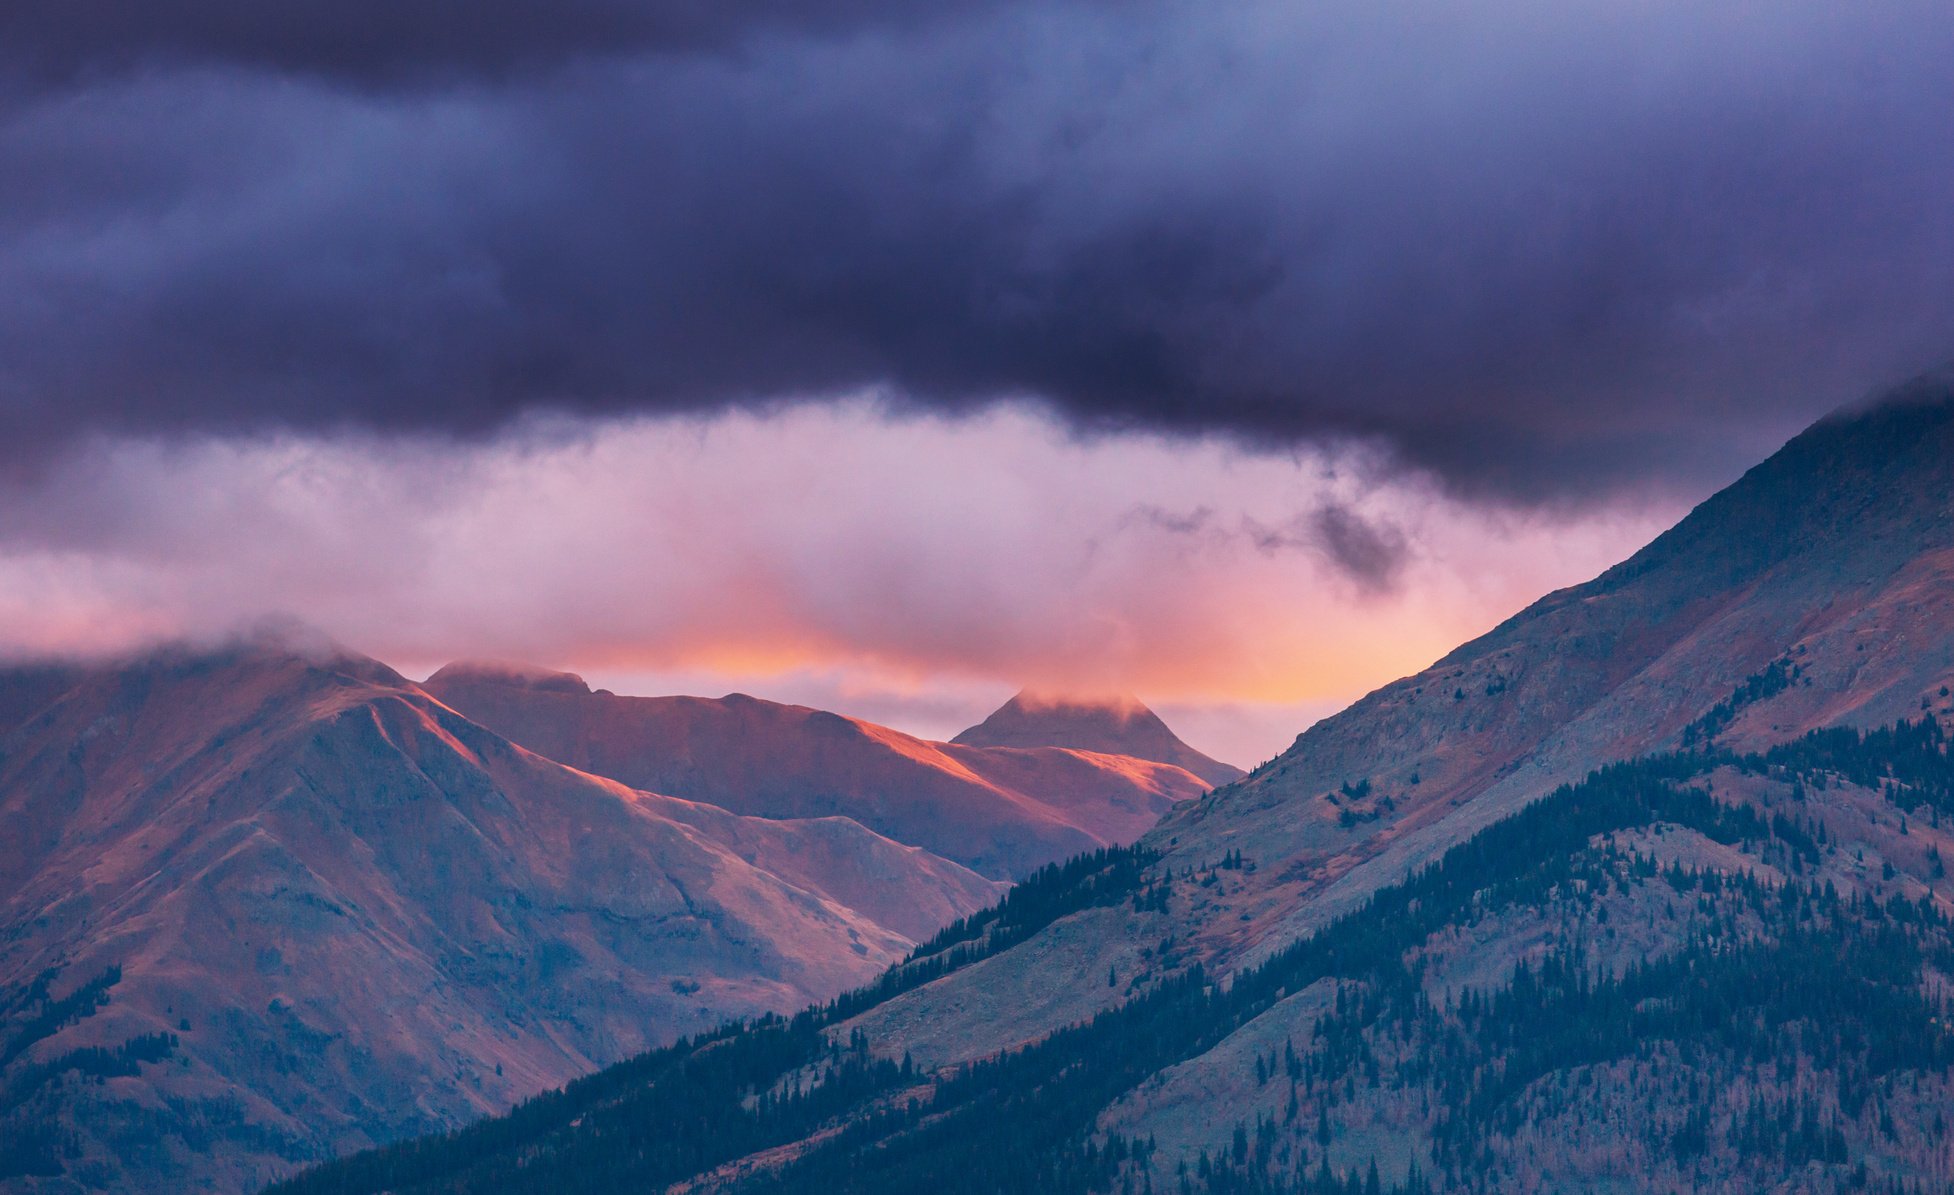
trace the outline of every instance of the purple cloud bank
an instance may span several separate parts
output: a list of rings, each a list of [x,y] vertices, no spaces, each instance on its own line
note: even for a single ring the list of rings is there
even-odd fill
[[[0,30],[0,449],[18,471],[88,434],[358,427],[479,435],[526,411],[669,412],[800,402],[878,386],[894,404],[956,412],[1008,398],[1038,401],[1076,426],[1227,435],[1259,448],[1363,438],[1465,495],[1526,503],[1583,502],[1654,482],[1701,490],[1820,410],[1954,353],[1953,17],[1939,0],[1849,6],[1059,3],[945,6],[616,4],[451,6],[357,0],[270,8],[212,0],[10,7]]]

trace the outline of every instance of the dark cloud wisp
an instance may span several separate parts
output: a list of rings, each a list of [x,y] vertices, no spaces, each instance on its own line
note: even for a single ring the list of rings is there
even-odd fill
[[[870,387],[931,411],[1027,398],[1082,427],[1225,435],[1268,447],[1339,435],[1370,438],[1461,492],[1530,502],[1590,497],[1651,480],[1714,481],[1819,410],[1954,352],[1954,137],[1953,21],[1938,1],[1759,13],[1747,6],[1320,5],[975,6],[951,20],[884,22],[866,4],[750,37],[685,24],[719,8],[572,5],[550,35],[495,15],[398,30],[348,4],[342,34],[300,37],[301,18],[185,0],[144,9],[158,33],[98,52],[40,32],[43,57],[83,63],[136,52],[165,64],[127,75],[95,69],[0,115],[0,443],[16,460],[84,433],[353,425],[471,432],[535,407],[597,412],[672,411],[814,398]],[[341,86],[460,64],[478,81],[461,89]],[[553,55],[577,68],[539,73],[503,69]]]

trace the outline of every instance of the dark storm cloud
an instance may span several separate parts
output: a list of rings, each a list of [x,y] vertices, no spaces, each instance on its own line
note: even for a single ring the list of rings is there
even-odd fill
[[[1403,531],[1389,524],[1366,519],[1348,507],[1332,504],[1321,507],[1312,518],[1316,541],[1334,563],[1366,590],[1383,593],[1394,588],[1409,557],[1409,546]]]
[[[1315,550],[1366,593],[1379,594],[1392,591],[1410,557],[1410,545],[1402,529],[1387,521],[1368,518],[1347,505],[1327,502],[1307,515],[1299,515],[1280,526],[1267,526],[1245,516],[1240,531],[1259,552],[1271,554],[1300,549]]]
[[[0,62],[31,87],[69,86],[132,70],[188,64],[222,64],[311,75],[370,87],[500,79],[550,70],[581,58],[733,48],[751,36],[778,31],[826,33],[887,22],[908,23],[957,8],[884,0],[551,0],[216,0],[27,0],[0,8]]]
[[[16,458],[87,432],[352,425],[470,432],[535,407],[584,411],[696,410],[882,388],[894,403],[955,411],[1010,397],[1042,403],[1083,428],[1226,434],[1263,447],[1331,437],[1370,438],[1464,493],[1533,502],[1592,497],[1631,483],[1717,479],[1819,410],[1954,353],[1953,19],[1937,0],[1856,7],[1700,5],[998,5],[931,22],[771,26],[733,52],[683,52],[686,35],[647,34],[601,61],[535,46],[564,69],[498,74],[496,54],[427,49],[406,33],[373,38],[401,64],[331,69],[331,37],[274,53],[198,33],[201,65],[101,74],[17,104],[0,117],[0,436]],[[488,64],[468,87],[351,86],[335,79],[382,80],[466,60]]]

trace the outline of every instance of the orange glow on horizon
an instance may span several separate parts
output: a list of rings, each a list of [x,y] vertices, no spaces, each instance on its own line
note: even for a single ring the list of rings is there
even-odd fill
[[[1676,513],[1659,507],[1554,514],[1485,510],[1456,502],[1422,484],[1328,452],[1257,456],[1214,441],[1070,437],[1033,413],[1007,409],[964,420],[888,419],[867,403],[695,420],[590,422],[580,438],[417,447],[320,438],[108,442],[47,483],[110,494],[87,550],[0,554],[1,652],[107,654],[166,638],[217,639],[276,611],[399,668],[487,658],[717,692],[803,696],[888,715],[923,710],[939,729],[986,702],[1025,688],[1086,698],[1114,692],[1182,710],[1269,707],[1284,724],[1422,668],[1553,587],[1585,580],[1644,542]],[[1390,545],[1382,575],[1354,576],[1313,530],[1326,509]]]
[[[946,678],[997,683],[1055,699],[1096,700],[1135,694],[1145,702],[1291,704],[1346,697],[1426,667],[1461,642],[1456,627],[1392,620],[1324,643],[1301,625],[1282,633],[1262,629],[1267,646],[1256,652],[1175,654],[1168,643],[1156,651],[1130,651],[1117,667],[1068,668],[1061,662],[1021,658],[986,666],[951,651],[910,657],[883,650],[868,650],[819,635],[756,628],[752,638],[729,636],[682,644],[615,642],[580,645],[549,666],[580,673],[675,673],[717,675],[747,683],[808,673],[850,675],[877,692],[920,694],[942,685]]]

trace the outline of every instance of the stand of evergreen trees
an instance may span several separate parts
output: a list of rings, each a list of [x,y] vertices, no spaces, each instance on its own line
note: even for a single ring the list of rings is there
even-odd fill
[[[142,1065],[166,1059],[180,1044],[176,1033],[162,1032],[138,1035],[112,1047],[86,1046],[39,1059],[33,1057],[34,1047],[72,1024],[88,1019],[109,1002],[111,990],[122,980],[121,968],[111,965],[59,998],[51,994],[60,972],[48,969],[26,984],[0,992],[0,1154],[0,1182],[27,1177],[53,1178],[62,1175],[76,1152],[61,1085],[138,1074]]]

